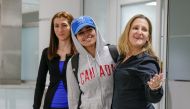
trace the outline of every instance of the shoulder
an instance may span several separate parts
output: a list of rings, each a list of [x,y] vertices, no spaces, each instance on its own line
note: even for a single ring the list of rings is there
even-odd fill
[[[141,59],[140,57],[140,62],[139,66],[145,68],[153,70],[157,72],[159,72],[160,68],[159,63],[156,59],[145,53],[144,55],[143,53]]]
[[[42,54],[41,55],[42,57],[47,58],[48,56],[48,48],[49,47],[45,48],[42,50]]]
[[[48,49],[50,48],[47,47],[43,49],[43,52],[48,52]]]
[[[147,62],[152,63],[158,63],[156,59],[148,54],[146,53],[143,53],[136,55],[136,59],[142,62],[146,62],[145,63]]]
[[[48,52],[48,46],[46,49],[45,47],[42,51],[43,56],[45,53],[47,56]]]

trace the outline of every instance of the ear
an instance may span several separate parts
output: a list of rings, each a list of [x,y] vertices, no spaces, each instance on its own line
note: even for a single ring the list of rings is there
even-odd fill
[[[147,37],[146,42],[149,42],[149,38],[148,39]]]
[[[146,40],[148,43],[150,39],[150,35],[148,35],[148,38],[147,36]]]
[[[147,43],[147,46],[150,41],[149,36],[146,38],[146,42],[145,46]]]

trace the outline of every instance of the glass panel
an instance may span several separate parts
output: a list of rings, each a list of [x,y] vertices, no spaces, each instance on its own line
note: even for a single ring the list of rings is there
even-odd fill
[[[39,32],[39,28],[37,27],[32,27],[28,28],[23,28],[22,31],[22,57],[21,61],[22,59],[21,68],[21,79],[24,80],[36,80],[37,73],[38,69],[38,64],[36,63],[40,63],[38,61],[38,42]]]

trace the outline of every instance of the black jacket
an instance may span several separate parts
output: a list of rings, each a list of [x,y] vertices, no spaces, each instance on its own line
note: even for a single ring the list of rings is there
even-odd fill
[[[141,53],[143,54],[138,54],[140,55],[130,57],[128,60],[122,63],[118,63],[114,72],[114,92],[112,105],[112,109],[154,109],[152,103],[156,103],[160,101],[163,95],[163,88],[161,87],[160,89],[153,91],[150,89],[147,83],[153,75],[159,72],[160,68],[159,69],[159,64],[152,58],[147,54],[145,53]]]
[[[47,91],[45,95],[44,108],[45,109],[51,109],[49,108],[55,92],[59,84],[59,81],[62,80],[65,87],[67,85],[66,80],[66,71],[67,63],[71,56],[69,55],[66,56],[66,58],[63,70],[61,76],[59,69],[59,64],[60,56],[58,55],[50,61],[48,58],[48,48],[45,48],[42,53],[41,59],[39,67],[37,79],[36,86],[35,90],[34,99],[33,109],[40,109],[42,99],[44,92],[46,80],[47,73],[49,70],[50,79],[50,83],[49,83]]]

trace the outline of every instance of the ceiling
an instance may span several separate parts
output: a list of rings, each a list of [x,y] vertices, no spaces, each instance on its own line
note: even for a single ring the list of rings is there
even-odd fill
[[[37,11],[39,10],[39,1],[41,0],[22,0],[22,12],[23,14]]]

